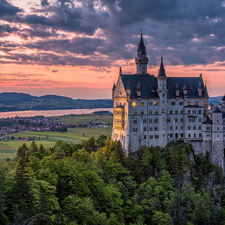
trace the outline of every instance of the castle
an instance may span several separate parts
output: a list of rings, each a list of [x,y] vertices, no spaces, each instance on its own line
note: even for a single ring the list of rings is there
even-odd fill
[[[207,88],[203,81],[202,74],[198,77],[167,77],[165,71],[162,56],[158,76],[156,77],[147,73],[148,59],[144,43],[142,33],[139,45],[138,43],[137,57],[135,58],[136,66],[136,73],[132,75],[127,74],[123,74],[121,68],[117,83],[113,85],[112,94],[112,98],[114,103],[113,116],[113,121],[112,140],[116,141],[120,141],[126,151],[130,146],[134,152],[142,145],[147,146],[157,146],[164,147],[170,142],[180,139],[192,144],[197,154],[201,153],[205,154],[207,151],[210,153],[211,161],[223,167],[224,169],[224,155],[225,131],[223,128],[223,123],[225,126],[225,116],[218,107],[209,114],[208,109],[208,95]],[[225,97],[222,103],[225,111]]]

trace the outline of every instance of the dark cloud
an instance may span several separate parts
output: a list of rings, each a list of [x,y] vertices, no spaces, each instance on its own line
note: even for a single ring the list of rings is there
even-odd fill
[[[153,0],[149,1],[145,0],[102,0],[98,1],[84,0],[57,0],[53,1],[41,0],[41,8],[32,8],[31,13],[22,13],[21,9],[13,6],[4,0],[0,1],[0,16],[6,21],[21,24],[26,24],[29,28],[16,28],[8,26],[0,27],[0,36],[5,36],[14,33],[24,39],[30,41],[18,46],[10,46],[6,44],[0,44],[1,48],[7,55],[1,57],[5,63],[14,61],[17,63],[36,63],[46,65],[78,65],[82,66],[90,65],[102,68],[105,66],[110,67],[117,60],[131,60],[135,58],[140,31],[142,28],[149,58],[149,66],[158,65],[160,60],[160,55],[164,54],[165,64],[170,65],[176,65],[205,64],[223,61],[225,56],[225,41],[224,37],[225,29],[225,11],[224,2],[220,0],[191,0],[187,1],[177,0]],[[36,50],[42,52],[33,55],[13,53],[11,52],[16,49],[22,50]],[[1,4],[8,9],[3,12],[1,8]]]
[[[52,73],[54,73],[58,72],[58,70],[52,70]]]
[[[0,3],[0,17],[3,17],[9,15],[16,15],[17,13],[22,11],[21,9],[12,5],[5,0],[1,0]]]

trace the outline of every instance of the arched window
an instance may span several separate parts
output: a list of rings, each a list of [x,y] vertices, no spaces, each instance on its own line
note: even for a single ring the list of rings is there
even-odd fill
[[[167,117],[167,121],[168,123],[172,121],[171,120],[170,117]]]
[[[178,118],[175,118],[175,122],[178,122]]]
[[[196,130],[196,126],[194,124],[193,129],[194,130]]]
[[[149,123],[153,123],[153,119],[151,117],[149,120]]]
[[[191,138],[191,134],[188,134],[188,137]]]
[[[188,114],[191,114],[191,110],[188,110]]]
[[[201,112],[203,111],[199,110],[199,114],[203,113]]]
[[[152,110],[151,111],[150,109],[149,114],[152,115]]]
[[[196,134],[194,134],[194,138],[196,138]]]
[[[145,117],[143,120],[143,123],[147,123],[147,119]]]
[[[191,130],[191,126],[188,126],[188,130]]]
[[[158,119],[156,118],[154,121],[154,123],[158,123]]]
[[[137,111],[135,109],[134,114],[135,115],[137,115]]]
[[[165,113],[165,109],[162,109],[162,113]]]
[[[147,128],[145,127],[144,126],[143,131],[147,131]]]
[[[201,130],[201,126],[199,126],[198,129]]]
[[[199,135],[200,139],[201,137],[201,132]]]
[[[142,109],[141,114],[142,115],[144,115],[144,111]]]

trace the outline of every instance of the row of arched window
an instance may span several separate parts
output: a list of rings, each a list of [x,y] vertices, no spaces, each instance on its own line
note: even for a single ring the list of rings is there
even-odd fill
[[[197,111],[197,110],[188,110],[188,114],[197,114]],[[199,110],[198,111],[199,114],[202,114],[202,110],[201,109]]]
[[[197,126],[194,125],[193,128],[193,130],[197,130]],[[190,126],[188,126],[188,130],[192,130],[192,127]],[[201,126],[198,126],[198,130],[201,130]]]

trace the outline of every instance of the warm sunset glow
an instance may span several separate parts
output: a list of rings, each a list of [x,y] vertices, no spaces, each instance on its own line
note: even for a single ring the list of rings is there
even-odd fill
[[[189,77],[202,75],[211,96],[223,95],[225,84],[224,74],[225,68],[223,35],[224,31],[224,9],[222,5],[214,9],[207,3],[201,6],[202,2],[186,1],[188,6],[184,10],[182,4],[178,2],[169,9],[167,5],[147,2],[143,0],[132,3],[128,9],[125,5],[130,4],[128,0],[122,0],[113,5],[106,1],[80,1],[42,0],[38,1],[28,0],[1,0],[0,5],[0,69],[1,79],[0,86],[2,92],[23,92],[35,95],[54,94],[68,96],[74,98],[111,98],[111,90],[113,83],[117,81],[119,73],[119,69],[121,65],[123,74],[136,72],[135,57],[140,36],[140,26],[143,30],[143,35],[149,60],[148,72],[157,76],[159,68],[161,54],[163,54],[165,67],[167,76]],[[153,13],[158,11],[162,12],[160,19]],[[210,14],[210,10],[214,10],[210,17],[206,12]],[[215,1],[218,6],[223,3]],[[208,10],[195,10],[204,8]],[[181,18],[179,12],[183,12]]]

